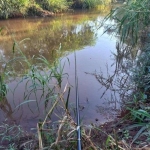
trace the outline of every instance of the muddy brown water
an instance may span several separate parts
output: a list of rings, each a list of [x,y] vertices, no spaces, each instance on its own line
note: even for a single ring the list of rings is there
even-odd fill
[[[111,91],[109,91],[101,98],[100,98],[104,91],[104,88],[100,89],[101,85],[91,73],[102,71],[105,77],[107,74],[106,64],[107,64],[109,73],[112,74],[115,68],[111,66],[114,62],[112,52],[116,52],[116,44],[117,38],[111,36],[111,33],[107,32],[103,34],[106,24],[110,25],[114,23],[113,21],[107,22],[101,27],[99,27],[101,22],[106,14],[98,11],[94,12],[80,11],[71,13],[59,15],[53,18],[40,18],[18,19],[0,21],[0,25],[3,29],[0,38],[0,48],[1,60],[6,61],[13,57],[13,44],[15,40],[18,43],[24,39],[27,39],[20,43],[20,48],[28,58],[35,56],[43,55],[48,60],[52,62],[57,59],[61,59],[61,63],[64,64],[68,59],[70,63],[66,63],[64,69],[64,73],[68,73],[68,81],[72,85],[70,97],[70,103],[73,110],[75,107],[75,90],[74,86],[75,78],[75,62],[74,51],[76,52],[78,81],[81,118],[82,122],[87,124],[94,123],[102,123],[111,120],[115,113],[112,109],[113,104],[110,105]],[[42,92],[37,92],[37,102],[33,101],[36,99],[34,93],[29,96],[30,103],[26,103],[17,108],[24,100],[23,96],[25,91],[26,81],[20,82],[14,92],[12,92],[21,78],[19,77],[20,71],[24,69],[19,66],[15,68],[18,73],[18,77],[8,82],[9,91],[6,98],[1,106],[0,113],[0,121],[8,120],[12,120],[28,129],[35,128],[38,121],[44,119],[46,114],[44,110],[45,109],[43,100],[38,100]],[[1,62],[1,70],[5,64]],[[67,80],[63,80],[63,87],[67,81]],[[59,110],[60,114],[63,111]]]

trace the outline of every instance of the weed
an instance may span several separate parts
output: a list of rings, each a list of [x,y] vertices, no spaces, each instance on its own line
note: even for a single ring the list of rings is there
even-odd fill
[[[123,133],[123,137],[125,140],[130,138],[129,131],[128,130],[124,130]]]
[[[111,11],[109,15],[105,18],[106,20],[111,18],[115,20],[116,20],[117,24],[118,24],[118,28],[116,28],[118,32],[116,33],[120,35],[120,40],[123,44],[124,43],[127,41],[128,41],[128,45],[135,46],[139,41],[141,34],[146,27],[148,27],[149,23],[149,7],[150,3],[149,0],[145,0],[141,2],[140,0],[132,1],[133,0],[129,1],[128,0],[127,4],[117,8]]]

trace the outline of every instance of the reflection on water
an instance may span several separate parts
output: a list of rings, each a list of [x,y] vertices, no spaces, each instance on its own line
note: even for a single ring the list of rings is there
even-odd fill
[[[61,58],[62,65],[69,60],[69,63],[66,63],[64,69],[64,73],[68,73],[69,84],[72,85],[70,97],[70,102],[73,108],[75,107],[75,95],[74,82],[75,68],[74,51],[76,51],[77,63],[77,70],[79,81],[79,91],[81,114],[82,118],[84,118],[84,122],[89,123],[93,122],[98,119],[100,122],[104,122],[106,120],[106,116],[110,118],[109,114],[105,114],[101,113],[98,108],[105,106],[108,98],[111,98],[111,91],[107,91],[104,97],[100,99],[100,98],[103,93],[100,85],[94,77],[87,73],[92,73],[101,69],[104,75],[107,75],[106,63],[110,68],[108,72],[113,73],[114,69],[113,67],[110,67],[113,62],[111,58],[111,51],[115,52],[116,39],[114,36],[113,38],[107,33],[103,34],[104,27],[99,28],[99,25],[103,18],[104,14],[84,12],[80,12],[71,14],[64,15],[54,18],[40,18],[8,20],[0,22],[0,26],[4,28],[1,34],[0,39],[0,48],[3,60],[6,61],[13,58],[15,53],[16,57],[18,52],[17,44],[23,52],[25,56],[29,58],[35,57],[42,55],[51,62],[54,62],[54,60]],[[27,80],[21,81],[20,78],[17,79],[8,83],[10,91],[7,96],[7,100],[3,101],[7,104],[1,104],[1,121],[5,118],[12,119],[17,121],[25,126],[31,127],[35,127],[35,123],[40,119],[44,117],[46,113],[45,110],[45,98],[41,97],[42,93],[43,92],[39,90],[35,98],[35,95],[33,91],[25,100],[31,100],[30,103],[26,103],[17,108],[19,104],[23,102],[27,85]],[[16,63],[14,68],[15,68],[18,77],[19,77],[21,70],[27,70],[22,64]],[[63,85],[65,85],[67,81],[64,78]],[[38,103],[34,101],[37,96]],[[13,46],[14,41],[18,43]],[[0,62],[2,66],[6,64]],[[28,82],[29,90],[32,84],[30,86]],[[13,91],[17,84],[17,88]],[[18,80],[21,82],[18,85]],[[49,103],[46,106],[48,108]],[[37,62],[32,63],[38,63],[38,59]],[[60,112],[62,110],[57,110]]]
[[[74,50],[78,50],[84,48],[84,46],[89,45],[94,45],[95,43],[96,37],[95,26],[97,22],[93,16],[93,20],[89,20],[90,16],[86,15],[70,15],[72,16],[64,17],[60,17],[53,19],[48,18],[46,19],[40,19],[16,20],[12,20],[1,22],[0,26],[5,26],[5,30],[3,28],[2,35],[0,38],[1,43],[0,50],[4,50],[5,54],[7,57],[11,55],[12,46],[14,41],[20,41],[26,38],[30,39],[31,40],[27,40],[21,44],[21,50],[23,51],[26,56],[30,56],[42,54],[44,56],[48,59],[51,60],[55,58],[58,52],[56,51],[60,50],[62,52],[70,52]]]

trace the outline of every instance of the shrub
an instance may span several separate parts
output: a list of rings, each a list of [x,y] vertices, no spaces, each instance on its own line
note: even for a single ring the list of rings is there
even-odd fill
[[[101,4],[106,4],[111,3],[111,0],[74,0],[73,3],[73,7],[76,8],[87,8],[87,9],[96,7]]]
[[[29,0],[0,0],[0,18],[5,18],[12,17],[14,13],[18,13],[25,14],[27,7],[29,4]]]
[[[66,1],[68,0],[46,0],[40,1],[42,0],[36,0],[37,3],[44,9],[50,11],[56,12],[60,12],[64,11],[68,9],[70,4],[72,3],[68,2]]]
[[[84,0],[83,3],[83,8],[92,8],[96,7],[99,2],[98,0]]]
[[[30,6],[29,6],[27,11],[27,15],[32,16],[36,16],[34,15],[41,16],[41,13],[43,10],[39,5],[35,4],[30,4]]]

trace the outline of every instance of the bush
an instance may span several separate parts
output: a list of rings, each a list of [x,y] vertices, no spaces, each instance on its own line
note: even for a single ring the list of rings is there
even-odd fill
[[[76,8],[87,8],[87,9],[96,7],[101,4],[106,4],[111,3],[111,0],[74,0],[73,3],[73,7]]]
[[[72,3],[68,2],[66,1],[68,0],[46,0],[40,1],[42,0],[36,0],[36,1],[43,9],[54,12],[60,12],[64,11],[68,9],[70,4]]]
[[[96,7],[99,3],[99,0],[84,0],[83,3],[83,8],[92,8]]]
[[[14,13],[25,14],[27,7],[29,4],[29,0],[0,0],[0,18],[4,18],[2,19],[7,18],[13,16]]]
[[[42,9],[39,5],[35,4],[31,4],[33,5],[30,5],[27,11],[27,15],[32,16],[36,16],[34,15],[38,16],[41,16],[41,13]]]

